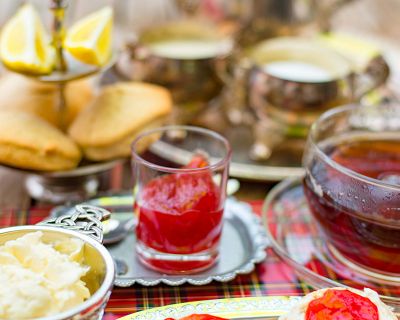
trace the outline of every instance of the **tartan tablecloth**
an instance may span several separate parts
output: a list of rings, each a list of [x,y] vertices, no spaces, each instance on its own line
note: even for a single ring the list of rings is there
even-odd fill
[[[258,296],[273,295],[303,295],[313,290],[302,282],[298,280],[292,268],[287,265],[278,258],[271,249],[267,249],[268,253],[266,260],[257,266],[251,274],[239,276],[231,282],[225,283],[213,282],[204,286],[183,285],[178,287],[172,287],[165,285],[159,285],[152,287],[144,287],[139,285],[135,285],[129,288],[114,288],[112,295],[106,310],[105,320],[113,320],[131,313],[150,308],[169,304],[202,300],[224,298],[232,298]],[[4,227],[23,224],[35,224],[48,216],[51,207],[34,207],[28,210],[22,211],[9,209],[1,211],[0,220],[0,226]],[[250,202],[255,213],[260,214],[263,200]]]

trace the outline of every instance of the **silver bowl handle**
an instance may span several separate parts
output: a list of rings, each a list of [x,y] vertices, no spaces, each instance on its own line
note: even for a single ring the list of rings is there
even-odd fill
[[[110,218],[111,213],[105,209],[94,206],[88,205],[75,205],[73,213],[54,218],[49,219],[37,224],[37,225],[56,227],[77,231],[90,237],[101,243],[102,243],[103,239],[103,227],[101,222]]]

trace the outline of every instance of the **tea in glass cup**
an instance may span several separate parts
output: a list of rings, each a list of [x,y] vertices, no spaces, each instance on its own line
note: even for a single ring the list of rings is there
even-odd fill
[[[231,151],[229,144],[225,138],[214,132],[201,128],[185,126],[169,126],[146,132],[141,135],[132,143],[132,163],[135,186],[134,191],[134,210],[138,218],[138,224],[136,230],[137,239],[136,248],[140,261],[150,268],[170,274],[198,272],[211,266],[217,261],[219,254],[219,245],[222,229],[224,204],[226,196],[226,187]]]
[[[333,109],[325,113],[315,122],[311,128],[303,160],[306,171],[304,182],[304,191],[312,214],[327,242],[328,247],[335,257],[349,266],[354,265],[373,273],[400,276],[400,105],[387,104],[374,107],[352,105]]]

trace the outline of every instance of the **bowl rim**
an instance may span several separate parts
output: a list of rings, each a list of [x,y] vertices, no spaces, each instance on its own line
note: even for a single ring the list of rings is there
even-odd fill
[[[99,242],[92,238],[77,231],[75,231],[53,226],[27,225],[21,226],[13,226],[0,229],[0,235],[7,233],[10,233],[18,231],[25,231],[30,232],[43,231],[58,232],[78,238],[95,248],[103,258],[106,268],[105,276],[99,289],[84,302],[68,310],[58,314],[34,319],[32,320],[61,320],[68,319],[77,315],[78,315],[87,310],[94,310],[93,307],[101,305],[106,297],[112,289],[115,277],[115,267],[113,259],[111,255],[105,247]]]

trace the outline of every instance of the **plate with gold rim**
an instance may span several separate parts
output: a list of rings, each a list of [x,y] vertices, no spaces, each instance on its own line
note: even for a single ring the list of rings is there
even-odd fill
[[[257,320],[268,319],[277,319],[279,316],[288,312],[291,307],[298,303],[301,297],[287,296],[266,296],[262,297],[236,298],[209,300],[200,301],[169,305],[150,309],[139,312],[120,318],[120,320],[163,320],[167,318],[174,318],[178,319],[191,314],[209,314],[223,318],[239,320],[240,319],[246,320],[247,319]]]

